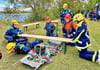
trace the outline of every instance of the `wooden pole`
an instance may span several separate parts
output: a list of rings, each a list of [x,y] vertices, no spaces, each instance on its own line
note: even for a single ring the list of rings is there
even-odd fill
[[[67,47],[66,43],[70,43],[68,42],[73,43],[72,39],[65,38],[55,37],[42,36],[38,35],[25,34],[21,34],[21,35],[18,36],[21,37],[27,37],[40,39],[52,40],[64,42],[64,54],[66,54],[66,45]]]

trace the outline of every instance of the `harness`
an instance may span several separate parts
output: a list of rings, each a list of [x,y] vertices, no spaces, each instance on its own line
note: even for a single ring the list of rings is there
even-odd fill
[[[70,32],[71,32],[76,29],[73,29],[73,22],[71,22],[70,26],[70,30],[69,28]],[[64,25],[64,29],[67,29],[65,28],[66,26],[66,22]]]

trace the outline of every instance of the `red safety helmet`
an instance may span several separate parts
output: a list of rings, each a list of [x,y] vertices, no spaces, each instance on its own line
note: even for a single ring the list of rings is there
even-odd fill
[[[50,20],[50,17],[48,16],[47,15],[46,20]]]
[[[66,14],[65,17],[65,19],[70,19],[71,17],[71,15],[70,14]]]

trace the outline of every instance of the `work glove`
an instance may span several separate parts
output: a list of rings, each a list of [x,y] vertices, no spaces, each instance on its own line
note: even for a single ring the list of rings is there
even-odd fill
[[[24,34],[23,32],[17,32],[17,35]]]
[[[66,36],[70,38],[72,36],[70,35],[72,34]]]
[[[61,21],[62,24],[65,24],[66,22],[63,18]]]
[[[17,36],[18,35],[14,35],[14,33],[12,36],[13,38]]]
[[[63,33],[63,38],[66,38],[66,33]]]
[[[25,34],[23,32],[19,32],[19,36],[21,34]]]

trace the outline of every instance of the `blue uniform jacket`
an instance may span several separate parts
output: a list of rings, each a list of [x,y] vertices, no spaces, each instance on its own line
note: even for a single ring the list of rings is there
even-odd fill
[[[5,34],[5,35],[15,37],[16,35],[23,34],[23,32],[21,32],[21,31],[18,27],[16,28],[15,29],[13,25],[11,25]]]
[[[89,31],[88,31],[86,23],[83,21],[81,21],[81,22],[77,24],[77,28],[75,36],[73,37],[73,41],[76,42],[77,46],[82,47],[86,47],[87,48],[90,44],[89,35]]]
[[[47,30],[47,33],[51,33],[51,30],[55,30],[55,28],[54,24],[51,23],[53,22],[48,22],[50,23],[46,23],[46,25],[44,29]]]
[[[93,15],[93,10],[91,10],[90,12],[91,18]]]
[[[42,40],[38,39],[36,39],[36,40],[27,44],[27,43],[24,44],[20,44],[15,46],[16,50],[16,52],[21,52],[19,51],[28,52],[38,44],[42,42]],[[16,41],[15,43],[17,43]]]
[[[60,19],[62,23],[62,24],[66,23],[64,17],[65,19],[65,16],[68,12],[71,16],[71,18],[73,18],[73,14],[71,10],[68,8],[66,10],[62,10],[60,15]]]
[[[20,52],[21,50],[25,52],[29,52],[31,49],[29,45],[23,44],[18,45],[20,46],[17,45],[15,46],[16,50],[16,52]]]
[[[99,3],[96,8],[97,11],[99,11]]]
[[[84,14],[84,10],[83,11],[82,9],[81,14]]]

